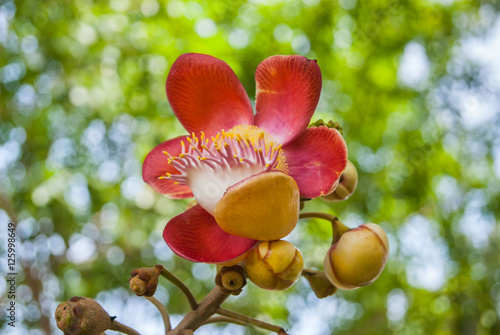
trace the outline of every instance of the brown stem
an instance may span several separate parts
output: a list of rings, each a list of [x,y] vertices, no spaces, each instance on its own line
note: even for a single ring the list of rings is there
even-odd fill
[[[327,220],[331,222],[332,226],[332,244],[336,243],[342,234],[351,229],[346,226],[335,216],[331,214],[318,212],[310,212],[308,213],[300,213],[299,219],[314,218],[318,218]]]
[[[267,323],[250,317],[246,316],[242,314],[227,310],[222,308],[218,308],[216,313],[235,320],[240,321],[246,324],[251,324],[260,328],[271,331],[277,333],[282,334],[286,333],[284,329],[278,326]]]
[[[112,330],[120,332],[125,334],[132,335],[140,335],[137,331],[115,320],[113,320],[109,328],[109,330]]]
[[[170,329],[171,331],[171,326],[168,312],[165,306],[158,300],[154,297],[153,297],[143,296],[152,303],[159,311],[162,317],[164,324],[165,329],[165,333],[167,333]]]
[[[160,269],[160,274],[165,278],[175,285],[181,290],[188,300],[189,303],[192,310],[196,310],[198,308],[198,304],[193,294],[187,286],[177,277],[172,273],[166,269],[162,266]]]
[[[247,324],[248,323],[238,320],[228,317],[222,316],[218,316],[220,317],[212,317],[207,320],[203,325],[207,325],[208,324],[221,322],[224,323],[231,323],[243,326],[246,326]]]
[[[170,335],[178,335],[182,334],[182,331],[188,329],[195,331],[197,329],[216,312],[220,305],[227,299],[230,294],[222,292],[220,288],[216,285],[210,292],[200,303],[196,309],[188,313],[174,330],[167,333]]]

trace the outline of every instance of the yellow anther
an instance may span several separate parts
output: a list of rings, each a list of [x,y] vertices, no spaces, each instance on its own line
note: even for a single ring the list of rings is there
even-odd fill
[[[179,158],[184,158],[185,154],[181,153],[180,155],[179,153]]]
[[[167,163],[170,164],[171,164],[172,160],[170,159],[168,159]]]
[[[163,176],[159,176],[158,179],[167,179],[167,178]]]
[[[166,151],[162,151],[162,153],[167,154],[165,155],[170,156],[170,154]]]
[[[179,183],[178,182],[174,182],[175,185],[179,185]]]
[[[171,174],[170,173],[166,173],[167,177],[170,178],[171,176]]]

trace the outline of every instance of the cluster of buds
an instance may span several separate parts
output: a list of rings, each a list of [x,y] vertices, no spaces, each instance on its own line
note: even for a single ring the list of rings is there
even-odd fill
[[[255,248],[224,265],[230,266],[242,262],[247,276],[254,284],[261,288],[271,290],[284,290],[290,288],[302,274],[308,281],[312,289],[320,299],[334,294],[338,289],[349,290],[370,284],[378,278],[384,268],[388,258],[389,246],[387,236],[381,227],[372,223],[365,224],[353,229],[349,229],[337,220],[333,220],[334,232],[334,242],[326,254],[324,262],[324,271],[303,270],[303,258],[299,250],[291,243],[283,240],[267,241],[262,242]],[[335,191],[323,198],[328,201],[342,201],[348,199],[354,192],[357,186],[358,175],[354,164],[348,160],[347,167],[340,177],[339,184]]]

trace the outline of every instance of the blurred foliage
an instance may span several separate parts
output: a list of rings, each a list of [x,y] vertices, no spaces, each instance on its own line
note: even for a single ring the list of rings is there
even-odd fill
[[[323,93],[314,118],[338,121],[343,128],[351,159],[358,168],[360,179],[356,195],[344,202],[331,204],[318,199],[309,202],[304,209],[336,214],[350,227],[366,222],[378,222],[389,234],[392,249],[388,266],[380,278],[370,286],[353,291],[339,291],[335,296],[319,301],[303,279],[287,292],[266,292],[249,283],[241,296],[228,299],[225,307],[287,327],[295,334],[500,334],[499,206],[500,196],[499,75],[488,58],[492,27],[500,26],[498,15],[500,4],[494,0],[454,0],[390,1],[322,0],[182,1],[79,0],[33,1],[0,1],[0,156],[1,222],[18,221],[18,285],[19,329],[31,329],[31,334],[57,332],[52,318],[57,303],[77,294],[97,298],[117,320],[128,320],[146,333],[148,319],[153,320],[154,311],[134,322],[140,307],[117,308],[135,302],[126,286],[131,269],[162,263],[186,282],[200,299],[213,287],[214,266],[190,263],[173,255],[160,237],[166,221],[183,210],[188,201],[173,201],[157,195],[141,181],[141,163],[147,152],[160,142],[185,133],[168,104],[163,87],[170,66],[180,54],[188,52],[208,53],[227,62],[237,74],[252,100],[255,94],[254,71],[263,58],[276,54],[300,54],[318,60],[323,76]],[[302,222],[289,238],[302,250],[306,266],[320,268],[332,234],[328,222],[312,220]],[[188,312],[189,308],[182,294],[165,282],[157,294],[173,314]],[[228,326],[228,333],[260,334],[259,329]],[[1,318],[0,331],[11,330]],[[1,304],[7,302],[2,283]],[[214,333],[223,332],[223,328],[209,327]],[[2,260],[6,259],[2,241]]]

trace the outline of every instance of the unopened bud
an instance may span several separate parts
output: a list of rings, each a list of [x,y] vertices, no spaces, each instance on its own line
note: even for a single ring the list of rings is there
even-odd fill
[[[367,223],[344,233],[337,242],[332,245],[327,254],[324,261],[324,269],[325,273],[332,284],[341,289],[348,290],[353,289],[370,284],[378,278],[384,268],[387,261],[389,250],[389,245],[387,236],[380,226],[372,223]]]
[[[74,296],[69,300],[59,304],[55,312],[55,318],[57,323],[57,327],[67,335],[96,335],[101,334],[111,326],[111,318],[107,312],[94,300],[86,297],[78,297]]]
[[[150,297],[154,295],[158,284],[158,280],[162,266],[157,264],[156,266],[149,268],[142,268],[133,270],[131,274],[131,278],[129,281],[129,285],[132,290],[139,296],[146,296]]]
[[[215,279],[216,284],[223,292],[228,294],[237,295],[241,293],[242,289],[246,284],[246,280],[244,271],[242,267],[238,265],[227,267],[223,266],[218,272]]]
[[[339,183],[335,191],[328,195],[322,197],[324,200],[332,202],[338,201],[342,201],[347,199],[353,194],[356,189],[357,185],[358,177],[357,171],[354,165],[351,161],[348,161],[346,168],[340,177]]]
[[[147,288],[146,283],[137,277],[132,277],[129,281],[129,285],[131,289],[135,294],[139,296],[143,296],[147,291]]]
[[[262,288],[270,290],[284,290],[292,286],[300,276],[303,268],[303,259],[299,250],[291,243],[282,240],[267,242],[261,242],[258,247],[253,249],[249,252],[245,261],[245,268],[248,278],[256,285]]]

